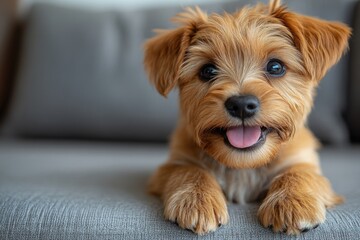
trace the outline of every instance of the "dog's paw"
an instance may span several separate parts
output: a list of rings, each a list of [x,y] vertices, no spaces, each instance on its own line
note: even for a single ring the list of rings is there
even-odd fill
[[[203,235],[216,230],[220,226],[227,224],[229,218],[225,198],[220,194],[210,194],[202,192],[178,192],[170,196],[165,203],[165,207],[164,212],[165,218],[173,222],[175,222],[182,228],[190,230],[200,235]]]
[[[258,216],[261,223],[264,227],[270,228],[275,232],[283,232],[289,235],[296,235],[302,232],[306,232],[317,227],[325,221],[326,208],[320,199],[312,196],[295,196],[287,195],[284,191],[276,193],[273,193],[266,197],[264,201],[261,205],[258,211]]]

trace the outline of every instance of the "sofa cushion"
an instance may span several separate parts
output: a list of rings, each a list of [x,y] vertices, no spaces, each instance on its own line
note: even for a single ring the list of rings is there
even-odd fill
[[[33,142],[24,141],[20,142],[0,142],[0,239],[59,239],[75,239],[199,239],[193,233],[181,229],[174,224],[164,220],[162,214],[163,208],[160,199],[146,194],[146,184],[149,177],[158,165],[165,161],[167,154],[166,145],[113,144],[77,142],[41,141]],[[336,191],[346,197],[346,203],[328,211],[326,222],[316,229],[300,235],[299,239],[360,239],[360,191],[358,187],[360,181],[359,168],[360,147],[344,149],[323,149],[321,155],[324,173],[331,181]],[[229,204],[230,223],[213,233],[207,235],[201,239],[290,239],[284,234],[275,234],[259,225],[256,215],[258,204],[251,204],[244,206]]]
[[[169,96],[167,100],[163,99],[148,82],[142,66],[142,45],[144,40],[153,35],[152,28],[167,28],[172,27],[168,20],[182,9],[175,7],[158,8],[132,11],[102,12],[74,9],[46,4],[40,4],[34,6],[27,20],[27,27],[24,34],[21,63],[9,114],[2,132],[8,136],[97,138],[126,140],[155,141],[166,140],[176,123],[178,105],[176,92]],[[321,82],[313,113],[310,117],[309,124],[321,141],[338,144],[348,141],[348,132],[341,116],[344,106],[347,58],[343,59]],[[328,19],[348,22],[352,12],[353,0],[344,2],[339,0],[325,1],[301,1],[289,0],[288,4],[291,9]],[[243,0],[234,2],[209,4],[204,7],[210,11],[233,11],[249,1]],[[325,12],[323,5],[327,6]]]
[[[114,138],[138,140],[163,140],[168,133],[176,119],[176,109],[171,107],[177,105],[171,101],[165,101],[157,95],[146,81],[142,68],[141,44],[144,37],[141,30],[142,19],[134,20],[126,13],[115,14],[111,13],[75,10],[46,5],[36,5],[31,12],[24,36],[21,67],[12,100],[8,124],[5,128],[10,135],[46,137],[69,137]]]

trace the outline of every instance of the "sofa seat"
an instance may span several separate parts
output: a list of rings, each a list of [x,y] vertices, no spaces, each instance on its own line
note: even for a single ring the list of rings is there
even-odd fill
[[[275,234],[261,226],[256,217],[258,204],[251,204],[244,206],[229,204],[230,223],[213,233],[200,237],[163,219],[162,214],[163,208],[160,199],[146,194],[146,184],[149,177],[156,167],[167,159],[167,145],[157,144],[132,144],[62,141],[0,141],[0,239],[179,239],[289,239],[285,234]],[[322,164],[324,173],[331,181],[336,191],[346,197],[346,203],[329,210],[327,214],[327,221],[316,229],[300,235],[297,239],[360,239],[360,146],[340,149],[324,148],[321,152]]]

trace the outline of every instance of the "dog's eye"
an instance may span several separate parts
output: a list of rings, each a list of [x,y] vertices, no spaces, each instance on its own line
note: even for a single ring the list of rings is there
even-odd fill
[[[210,81],[214,79],[218,73],[218,70],[215,65],[211,64],[206,64],[201,68],[199,76],[202,81]]]
[[[284,64],[279,60],[277,59],[271,59],[267,64],[266,71],[273,77],[280,77],[284,75],[286,71]]]

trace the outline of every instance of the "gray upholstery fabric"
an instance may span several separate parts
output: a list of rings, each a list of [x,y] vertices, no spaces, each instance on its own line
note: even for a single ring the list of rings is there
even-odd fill
[[[23,44],[22,62],[10,112],[9,131],[20,135],[33,136],[117,138],[129,140],[163,140],[172,127],[176,117],[176,103],[172,101],[163,101],[147,82],[142,69],[142,41],[145,33],[141,30],[143,19],[132,19],[131,14],[123,13],[116,14],[110,13],[103,13],[74,10],[47,5],[39,5],[33,8],[29,17]]]
[[[30,142],[0,142],[0,239],[18,240],[27,239],[74,239],[211,239],[292,239],[283,234],[276,234],[260,226],[256,217],[258,204],[243,206],[229,204],[230,223],[217,231],[204,237],[199,237],[164,220],[162,216],[162,205],[159,199],[146,194],[145,189],[147,180],[158,164],[162,163],[167,158],[167,147],[162,145],[136,145],[93,143],[28,141]],[[360,146],[346,149],[324,149],[321,154],[324,173],[331,181],[336,191],[347,198],[346,203],[328,211],[326,222],[316,229],[303,234],[296,239],[360,239],[360,192],[358,186],[360,181],[359,168]]]
[[[171,25],[167,20],[178,12],[180,8],[149,9],[130,12],[94,12],[41,4],[35,6],[27,19],[27,25],[23,41],[22,59],[8,117],[3,132],[9,136],[64,137],[99,138],[129,140],[166,140],[177,119],[177,101],[175,92],[166,101],[147,83],[142,64],[142,41],[149,37],[153,28],[167,28]],[[320,85],[314,111],[310,118],[310,126],[323,141],[333,143],[343,143],[347,141],[348,133],[341,116],[344,102],[344,88],[346,80],[346,60],[333,69]],[[291,9],[328,19],[348,22],[352,14],[353,1],[328,0],[316,1],[300,1],[290,0],[286,1]],[[230,3],[207,5],[209,12],[222,9],[233,11],[249,1],[242,0]],[[250,1],[253,5],[256,1]]]

